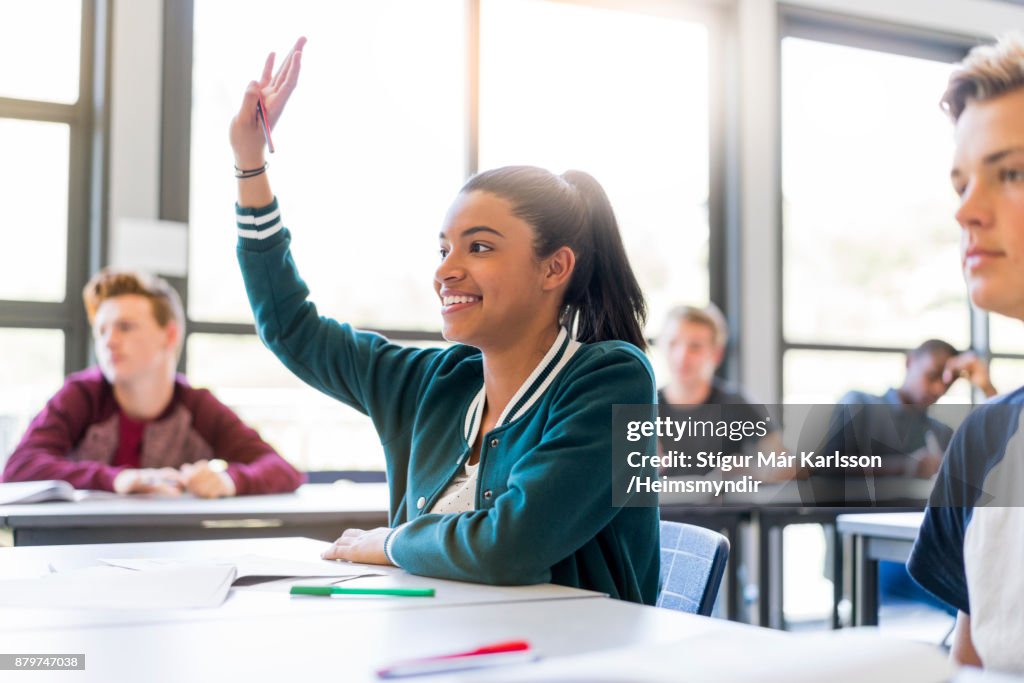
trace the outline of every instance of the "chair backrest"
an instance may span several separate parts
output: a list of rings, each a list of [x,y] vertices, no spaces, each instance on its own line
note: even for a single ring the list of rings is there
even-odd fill
[[[661,570],[657,606],[710,617],[724,573],[729,553],[729,540],[720,533],[694,525],[662,520],[660,524]]]

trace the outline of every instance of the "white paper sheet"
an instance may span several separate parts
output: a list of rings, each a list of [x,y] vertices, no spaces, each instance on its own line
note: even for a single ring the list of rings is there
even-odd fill
[[[0,607],[29,607],[71,609],[83,608],[96,609],[164,609],[216,607],[223,603],[237,573],[233,566],[209,565],[168,567],[139,571],[107,566],[92,567],[71,571],[54,573],[35,579],[0,580]]]
[[[150,570],[160,568],[192,566],[234,566],[237,571],[236,579],[251,577],[305,578],[314,577],[342,577],[363,575],[379,568],[349,563],[341,564],[329,561],[294,561],[249,554],[230,557],[208,558],[132,558],[100,559],[99,561],[110,566],[139,570]]]

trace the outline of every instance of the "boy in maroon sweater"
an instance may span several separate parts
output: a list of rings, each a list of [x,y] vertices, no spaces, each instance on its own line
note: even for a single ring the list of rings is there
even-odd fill
[[[92,278],[82,293],[93,332],[99,367],[72,374],[32,423],[4,467],[3,481],[60,479],[82,489],[175,495],[185,492],[204,498],[294,491],[304,478],[237,416],[208,391],[191,388],[183,376],[175,374],[184,334],[184,312],[178,295],[165,280],[140,273],[104,270]]]

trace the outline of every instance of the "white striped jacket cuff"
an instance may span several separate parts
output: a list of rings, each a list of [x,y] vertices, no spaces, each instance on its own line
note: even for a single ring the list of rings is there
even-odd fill
[[[243,208],[236,205],[236,219],[239,237],[258,240],[266,239],[279,232],[283,227],[278,203],[276,197],[269,205],[255,209]]]
[[[391,563],[397,567],[400,567],[392,555],[391,550],[394,540],[397,535],[406,524],[402,524],[392,529],[385,540],[384,547],[384,554]]]

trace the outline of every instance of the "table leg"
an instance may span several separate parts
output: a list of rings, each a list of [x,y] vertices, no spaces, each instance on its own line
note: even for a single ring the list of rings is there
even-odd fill
[[[874,626],[878,624],[878,560],[870,558],[866,548],[868,540],[860,535],[855,535],[853,541],[854,563],[853,563],[855,575],[853,609],[853,625],[858,626]]]
[[[844,588],[844,539],[838,531],[837,525],[834,523],[825,525],[826,533],[830,534],[834,548],[832,562],[833,588],[833,596],[831,620],[833,630],[841,627],[839,608],[843,598]]]
[[[744,550],[738,522],[734,517],[725,525],[730,543],[730,554],[727,566],[727,596],[726,615],[729,620],[735,621],[739,620],[743,593],[740,568],[743,558]]]
[[[769,522],[764,515],[759,515],[758,524],[759,555],[758,584],[759,625],[779,629],[784,628],[783,601],[783,556],[782,549],[784,524]]]

